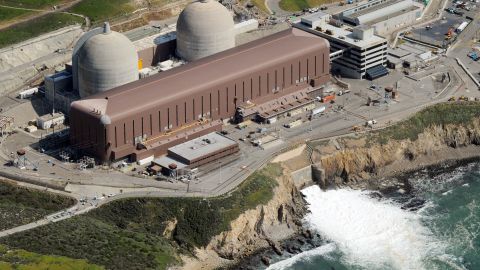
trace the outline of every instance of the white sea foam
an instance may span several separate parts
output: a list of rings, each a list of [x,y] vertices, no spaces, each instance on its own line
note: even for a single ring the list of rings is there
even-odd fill
[[[344,254],[345,263],[353,265],[360,265],[368,269],[425,269],[424,261],[426,257],[438,254],[443,254],[444,247],[420,221],[420,215],[414,212],[402,210],[399,206],[388,200],[380,200],[370,197],[368,192],[346,189],[323,191],[317,186],[312,186],[303,190],[311,212],[304,218],[307,224],[335,243],[339,250]]]
[[[449,190],[441,194],[444,196],[445,196],[452,193],[453,191],[454,190]]]
[[[336,249],[335,244],[331,243],[325,245],[323,245],[314,249],[303,252],[295,255],[287,259],[283,260],[271,265],[266,269],[269,270],[281,270],[290,268],[290,267],[299,262],[306,262],[310,261],[311,258],[318,256],[325,256],[329,253],[334,251]]]

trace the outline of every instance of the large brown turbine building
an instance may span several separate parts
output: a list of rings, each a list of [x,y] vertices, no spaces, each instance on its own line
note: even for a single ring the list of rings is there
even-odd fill
[[[273,35],[202,59],[171,70],[100,93],[72,103],[70,115],[70,123],[71,145],[95,156],[102,161],[116,160],[127,157],[137,160],[153,155],[165,154],[168,148],[211,132],[221,130],[223,121],[234,117],[237,107],[248,103],[260,104],[292,94],[310,86],[318,87],[329,81],[329,43],[324,39],[298,29],[290,29]]]

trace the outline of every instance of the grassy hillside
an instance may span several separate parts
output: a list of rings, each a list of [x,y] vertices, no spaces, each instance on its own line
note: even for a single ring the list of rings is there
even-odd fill
[[[133,5],[131,0],[104,0],[100,1],[96,0],[83,0],[82,2],[74,6],[71,10],[72,12],[84,15],[90,18],[93,23],[97,23],[110,20],[109,19],[124,15],[126,15],[131,12],[135,9]]]
[[[336,2],[340,2],[337,0],[281,0],[279,4],[280,8],[284,10],[289,11],[295,12],[296,11],[300,11],[306,8],[317,7],[323,4]]]
[[[480,103],[476,102],[463,103],[444,103],[431,106],[417,113],[408,119],[382,130],[371,134],[371,138],[381,143],[386,143],[391,139],[398,140],[409,139],[413,141],[417,139],[419,134],[423,132],[428,127],[435,125],[458,124],[465,124],[471,122],[474,117],[480,117]]]
[[[36,191],[13,185],[9,183],[0,181],[0,230],[3,230],[32,222],[36,220],[40,219],[49,214],[69,207],[74,204],[74,200],[70,198],[44,192]]]
[[[33,13],[36,13],[33,11],[29,11],[14,9],[10,8],[0,7],[0,24],[5,24],[3,23],[14,21],[15,19],[19,19],[27,16]]]
[[[74,0],[0,0],[0,5],[1,5],[24,8],[39,9],[50,9],[55,5],[56,5],[73,1]]]
[[[22,250],[11,250],[4,246],[0,245],[0,270],[11,270],[15,269],[24,270],[100,270],[105,268],[91,264],[90,264],[85,260],[77,260],[64,257],[42,255]]]
[[[153,198],[125,199],[113,202],[81,216],[0,239],[0,242],[14,248],[21,248],[44,254],[52,254],[76,258],[82,258],[110,269],[166,269],[168,265],[179,263],[178,253],[191,251],[193,247],[204,246],[210,241],[211,237],[229,229],[230,222],[246,210],[268,202],[273,197],[273,188],[278,183],[273,179],[281,175],[281,168],[276,164],[272,164],[251,176],[233,192],[229,195],[211,199],[191,198]],[[163,236],[167,224],[177,221],[176,226],[170,238]]]
[[[42,34],[50,32],[70,25],[76,24],[80,24],[85,23],[83,19],[79,17],[66,14],[55,13],[44,16],[28,22],[22,23],[6,29],[0,31],[0,48],[4,47],[27,40],[33,38]]]

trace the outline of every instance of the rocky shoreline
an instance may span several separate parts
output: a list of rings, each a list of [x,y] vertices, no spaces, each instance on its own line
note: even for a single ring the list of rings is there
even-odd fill
[[[409,180],[413,178],[417,173],[426,171],[429,175],[434,176],[450,171],[455,168],[467,165],[476,162],[480,162],[480,153],[476,156],[453,160],[449,159],[436,163],[425,166],[408,168],[395,174],[390,174],[389,177],[374,177],[367,180],[368,185],[353,183],[329,188],[340,188],[367,189],[373,191],[372,196],[379,198],[387,197],[394,198],[397,202],[401,204],[403,209],[411,211],[416,211],[424,205],[425,199],[416,196],[415,191]],[[282,258],[282,260],[329,243],[326,239],[323,239],[319,233],[313,232],[307,228],[303,227],[295,235],[282,241],[276,245],[266,248],[261,249],[251,255],[241,259],[238,263],[226,267],[217,269],[240,270],[255,270],[266,267]]]
[[[411,192],[412,188],[408,182],[408,178],[417,171],[434,166],[440,168],[467,163],[480,157],[480,119],[474,118],[471,123],[440,125],[433,125],[427,128],[415,139],[391,140],[384,143],[377,142],[367,135],[337,138],[335,143],[327,141],[317,143],[309,159],[305,159],[308,154],[305,150],[303,156],[282,161],[284,172],[275,191],[274,199],[267,205],[258,207],[241,215],[236,221],[232,222],[232,230],[215,237],[205,249],[213,251],[226,260],[212,268],[202,269],[254,269],[273,263],[272,259],[281,256],[290,256],[326,243],[321,237],[306,230],[301,224],[306,213],[307,206],[299,189],[309,185],[318,184],[323,187],[350,188],[378,191],[380,197],[395,193],[405,195],[405,208],[412,209],[420,207],[424,202],[415,199]],[[289,174],[294,171],[310,165],[323,173],[322,182],[315,183],[311,181],[299,186]],[[187,268],[192,265],[188,265],[183,269],[201,269],[203,268]]]

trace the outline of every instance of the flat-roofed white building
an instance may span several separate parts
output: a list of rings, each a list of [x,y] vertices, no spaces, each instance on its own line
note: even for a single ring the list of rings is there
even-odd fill
[[[321,12],[317,12],[301,18],[299,22],[295,23],[294,27],[298,28],[329,40],[330,45],[332,73],[336,73],[349,78],[364,79],[370,77],[369,72],[374,70],[381,75],[386,75],[389,71],[385,68],[387,60],[387,40],[375,34],[373,28],[366,26],[349,27],[344,25],[339,26],[331,20],[331,15]]]
[[[423,8],[422,4],[409,0],[372,0],[362,4],[358,5],[342,12],[335,16],[336,17],[344,22],[353,26],[366,25],[373,27],[377,35],[386,35],[404,26],[412,24],[421,16]]]

